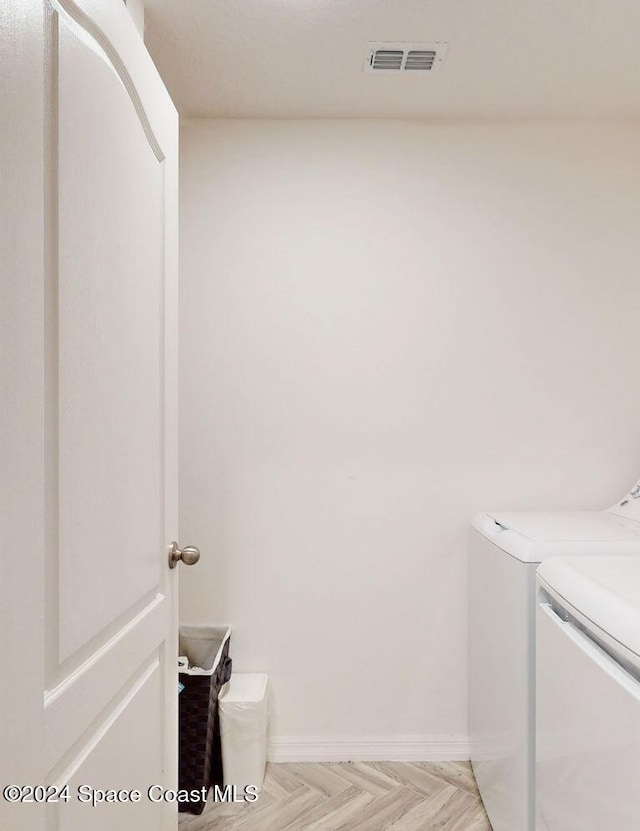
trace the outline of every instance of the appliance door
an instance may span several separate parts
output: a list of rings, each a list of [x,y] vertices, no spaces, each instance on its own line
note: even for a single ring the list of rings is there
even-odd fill
[[[640,801],[637,796],[640,779],[640,681],[638,677],[638,664],[625,661],[633,654],[621,655],[619,660],[595,642],[590,634],[607,645],[607,636],[584,628],[579,614],[565,609],[541,590],[537,607],[536,776],[536,831],[638,831],[640,827]]]

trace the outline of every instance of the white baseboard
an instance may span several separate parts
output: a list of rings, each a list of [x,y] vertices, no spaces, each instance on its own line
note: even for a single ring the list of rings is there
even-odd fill
[[[298,737],[274,736],[270,738],[268,750],[269,761],[276,763],[299,762],[389,761],[446,761],[467,760],[469,756],[469,740],[467,736],[436,736],[401,735],[395,736],[360,737]]]

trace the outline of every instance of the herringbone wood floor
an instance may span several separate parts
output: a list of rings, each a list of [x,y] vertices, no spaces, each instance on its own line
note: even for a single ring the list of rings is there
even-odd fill
[[[463,762],[417,763],[355,762],[328,764],[269,764],[263,789],[258,800],[251,804],[209,803],[201,816],[180,815],[180,831],[492,831],[479,797],[470,764]]]

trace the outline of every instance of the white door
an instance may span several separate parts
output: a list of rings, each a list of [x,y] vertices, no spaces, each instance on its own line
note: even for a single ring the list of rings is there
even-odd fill
[[[176,803],[149,799],[177,783],[176,572],[168,568],[167,547],[177,533],[177,114],[122,0],[3,0],[0,12],[1,139],[0,250],[2,254],[2,520],[0,735],[1,786],[69,785],[68,793],[22,791],[16,804],[0,798],[0,828],[16,831],[166,830],[177,826]],[[142,792],[116,804],[82,802],[77,791],[83,785],[90,801],[109,789]]]

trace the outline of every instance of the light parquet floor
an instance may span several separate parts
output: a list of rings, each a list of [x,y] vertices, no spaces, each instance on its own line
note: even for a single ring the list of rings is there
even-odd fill
[[[430,763],[354,762],[342,763],[268,764],[263,791],[255,803],[209,803],[200,817],[181,814],[179,831],[492,831],[480,799],[470,765],[466,762],[448,762]]]

